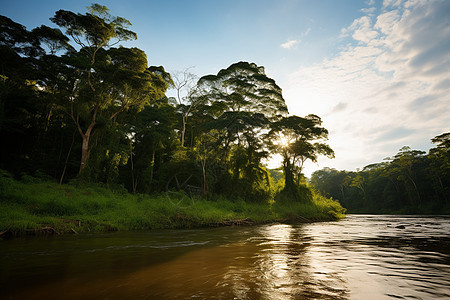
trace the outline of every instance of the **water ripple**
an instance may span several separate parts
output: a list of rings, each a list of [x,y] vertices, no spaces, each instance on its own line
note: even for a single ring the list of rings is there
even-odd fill
[[[275,224],[243,228],[173,232],[169,235],[158,233],[141,234],[135,239],[95,239],[86,244],[81,241],[69,243],[63,249],[23,250],[3,253],[3,265],[12,274],[23,272],[40,272],[26,282],[37,281],[39,276],[43,278],[41,284],[36,288],[23,289],[21,285],[11,299],[46,299],[50,290],[55,297],[68,299],[67,290],[75,291],[72,299],[90,298],[105,299],[184,299],[189,298],[212,299],[444,299],[450,299],[450,219],[445,217],[364,216],[351,216],[338,222],[293,225]],[[69,276],[60,279],[50,275],[43,276],[41,269]],[[91,275],[86,279],[87,274],[102,269],[109,271]],[[25,264],[37,257],[32,268]]]

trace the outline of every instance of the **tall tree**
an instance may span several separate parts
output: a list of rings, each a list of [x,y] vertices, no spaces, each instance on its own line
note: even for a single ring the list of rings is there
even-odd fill
[[[120,17],[113,18],[109,15],[107,7],[98,4],[94,4],[88,8],[89,13],[83,14],[76,14],[70,11],[61,10],[57,11],[51,20],[57,25],[66,29],[66,34],[68,34],[76,44],[81,47],[80,54],[73,58],[76,60],[82,60],[81,64],[72,63],[73,68],[79,69],[79,74],[86,74],[85,78],[77,78],[81,81],[86,78],[90,90],[84,97],[89,98],[81,100],[81,97],[73,97],[70,101],[70,114],[72,119],[75,124],[82,139],[82,152],[79,173],[81,173],[85,167],[89,157],[89,151],[91,136],[97,123],[97,116],[99,111],[102,107],[102,97],[96,90],[96,85],[102,85],[103,82],[94,80],[92,73],[96,71],[96,61],[98,50],[108,48],[111,44],[111,40],[115,44],[123,40],[136,39],[136,34],[126,29],[131,23],[127,20]],[[85,109],[87,117],[86,127],[80,119],[80,114],[75,111],[75,101],[79,105],[82,101],[86,103]]]
[[[157,103],[159,104],[146,105],[144,109],[134,116],[134,118],[130,124],[134,135],[133,139],[134,143],[135,162],[132,157],[130,161],[133,183],[133,191],[137,190],[149,193],[154,192],[153,185],[154,187],[155,169],[158,167],[156,157],[157,155],[161,156],[163,151],[168,148],[168,144],[173,143],[174,135],[175,113],[173,107],[166,103]]]
[[[185,143],[186,125],[189,117],[192,111],[196,106],[199,102],[193,95],[195,92],[195,85],[197,80],[197,76],[190,72],[190,68],[180,71],[171,72],[171,76],[173,81],[172,85],[176,92],[176,98],[177,104],[181,113],[182,120],[181,129],[181,146],[183,147]]]
[[[221,70],[215,75],[208,75],[200,78],[197,85],[197,90],[193,98],[205,107],[209,107],[209,117],[203,127],[207,130],[213,130],[218,134],[216,151],[220,152],[215,156],[220,158],[220,162],[228,181],[223,178],[222,182],[226,181],[228,185],[234,185],[234,192],[245,191],[252,191],[257,182],[264,178],[267,172],[262,170],[260,164],[262,158],[267,157],[268,153],[264,146],[263,131],[268,129],[269,120],[277,120],[287,114],[287,108],[282,95],[282,90],[274,81],[265,74],[264,68],[248,62],[239,62]]]
[[[121,17],[112,17],[108,12],[108,8],[97,4],[88,7],[89,12],[85,14],[76,14],[69,11],[59,10],[51,20],[58,25],[66,29],[66,33],[81,49],[77,52],[71,53],[67,58],[66,62],[79,75],[72,88],[72,94],[68,100],[69,113],[82,139],[81,158],[79,174],[83,171],[88,161],[90,153],[90,141],[97,125],[109,121],[115,121],[119,114],[133,107],[140,109],[152,99],[161,98],[167,88],[168,84],[161,75],[147,68],[147,59],[144,52],[136,48],[112,48],[113,45],[129,40],[136,39],[136,33],[126,29],[132,24],[127,20]]]
[[[318,116],[314,115],[309,115],[304,118],[296,116],[285,117],[271,124],[271,129],[268,134],[268,138],[271,142],[272,149],[281,154],[283,158],[283,169],[285,177],[285,191],[290,197],[297,198],[297,188],[294,180],[297,176],[297,186],[300,181],[301,173],[304,162],[309,159],[315,163],[319,155],[324,155],[331,158],[334,158],[334,151],[326,144],[321,142],[328,138],[328,130],[321,126],[322,122]]]
[[[431,140],[437,147],[430,149],[428,157],[430,160],[430,166],[429,166],[431,174],[435,181],[438,192],[447,204],[450,198],[450,132],[447,132],[435,137]]]
[[[267,76],[264,68],[253,63],[243,62],[239,62],[229,66],[228,68],[220,70],[216,75],[208,75],[201,77],[198,83],[199,93],[199,97],[203,97],[208,103],[223,103],[226,111],[242,111],[263,113],[267,118],[274,119],[278,119],[287,114],[288,110],[282,95],[282,91],[275,81]]]
[[[424,158],[425,152],[423,151],[413,150],[408,146],[403,146],[399,151],[393,158],[391,164],[398,173],[398,179],[404,182],[406,188],[408,192],[410,198],[412,202],[421,203],[421,197],[418,184],[417,178],[417,174],[416,170],[420,159]],[[415,197],[411,195],[415,193]]]
[[[28,167],[32,167],[30,163],[42,120],[38,117],[40,113],[39,92],[36,88],[36,84],[38,77],[37,66],[40,58],[45,52],[40,46],[39,40],[23,26],[4,16],[0,16],[0,131],[0,139],[2,146],[0,150],[0,167],[7,169],[15,173],[27,171]]]

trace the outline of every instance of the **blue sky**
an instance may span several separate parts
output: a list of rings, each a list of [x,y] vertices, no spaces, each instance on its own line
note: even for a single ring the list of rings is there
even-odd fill
[[[296,67],[291,62],[304,63],[319,61],[325,56],[333,54],[341,28],[349,25],[353,19],[362,15],[361,8],[362,1],[342,1],[319,1],[315,4],[311,1],[238,0],[218,1],[194,0],[132,1],[103,1],[99,3],[108,7],[112,15],[118,15],[126,18],[132,22],[132,28],[138,35],[138,40],[124,45],[138,47],[147,52],[150,64],[163,65],[168,69],[183,69],[194,65],[199,75],[215,73],[220,69],[240,60],[252,61],[265,66],[282,75],[281,67],[292,70]],[[54,26],[49,20],[56,10],[62,9],[85,13],[86,9],[93,1],[50,1],[5,1],[0,9],[1,13],[26,26],[31,29],[42,24]],[[302,41],[294,46],[295,51],[286,51],[280,45],[291,40]]]
[[[330,145],[336,152],[335,160],[321,159],[318,164],[307,164],[306,175],[317,169],[325,167],[353,170],[393,155],[405,144],[415,149],[428,150],[430,146],[429,139],[450,129],[450,1],[442,0],[340,0],[315,1],[303,0],[237,0],[219,1],[191,0],[130,1],[98,1],[110,9],[110,14],[128,18],[134,26],[130,28],[138,34],[138,40],[123,45],[139,47],[147,53],[150,65],[163,65],[169,72],[189,68],[199,76],[215,73],[237,61],[250,61],[266,67],[266,73],[281,86],[291,114],[303,116],[311,113],[319,115],[330,132]],[[49,19],[59,8],[84,13],[92,1],[2,1],[0,13],[31,29],[42,24],[53,26]]]

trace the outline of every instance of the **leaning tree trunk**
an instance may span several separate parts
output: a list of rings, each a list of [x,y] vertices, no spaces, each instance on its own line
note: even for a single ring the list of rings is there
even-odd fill
[[[414,187],[414,189],[416,193],[417,199],[418,197],[419,206],[421,203],[421,198],[420,193],[416,184],[414,180],[411,177],[409,178],[412,183]]]
[[[61,175],[60,178],[59,184],[62,184],[64,178],[68,163],[69,159],[72,149],[73,146],[75,141],[75,137],[76,131],[74,131],[72,139],[72,142],[68,151],[66,158],[64,167]]]
[[[82,173],[88,161],[90,154],[90,148],[89,150],[91,136],[95,125],[96,123],[94,119],[89,126],[85,133],[83,133],[80,128],[79,130],[82,138],[82,150],[80,167],[79,171],[79,175]]]
[[[79,116],[75,117],[73,108],[73,104],[72,102],[71,109],[71,116],[79,132],[82,139],[82,152],[79,172],[78,175],[80,175],[83,171],[86,165],[89,158],[90,151],[89,147],[91,135],[92,135],[94,128],[96,124],[96,117],[98,112],[99,106],[99,104],[96,105],[90,124],[86,130],[86,132],[83,132],[79,120]]]

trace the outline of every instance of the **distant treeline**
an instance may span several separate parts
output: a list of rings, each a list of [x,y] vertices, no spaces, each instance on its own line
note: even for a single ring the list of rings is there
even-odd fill
[[[49,178],[60,183],[66,183],[72,180],[97,183],[138,193],[148,194],[180,189],[206,197],[210,195],[223,195],[231,199],[241,198],[246,200],[263,202],[275,197],[307,201],[313,198],[300,173],[304,160],[316,160],[318,155],[333,156],[333,152],[326,143],[328,133],[318,116],[310,115],[304,117],[290,116],[279,86],[265,74],[264,67],[248,62],[237,62],[213,75],[208,75],[198,78],[188,70],[169,73],[161,66],[149,66],[145,52],[137,48],[128,48],[121,45],[124,41],[136,39],[137,34],[129,30],[130,22],[124,18],[111,16],[106,7],[94,3],[84,15],[60,9],[50,20],[61,29],[42,26],[29,30],[5,16],[0,16],[0,138],[2,146],[0,150],[0,168],[12,173],[17,178],[26,175]],[[275,152],[283,155],[282,178],[276,183],[262,162]],[[169,99],[165,92],[172,87],[177,96]]]
[[[385,162],[368,165],[362,170],[357,172],[343,171],[327,168],[312,173],[311,184],[324,195],[338,200],[351,213],[397,213],[420,214],[450,214],[450,133],[444,133],[431,140],[437,146],[429,150],[428,154],[422,151],[412,150],[405,145],[393,158],[387,158]]]

